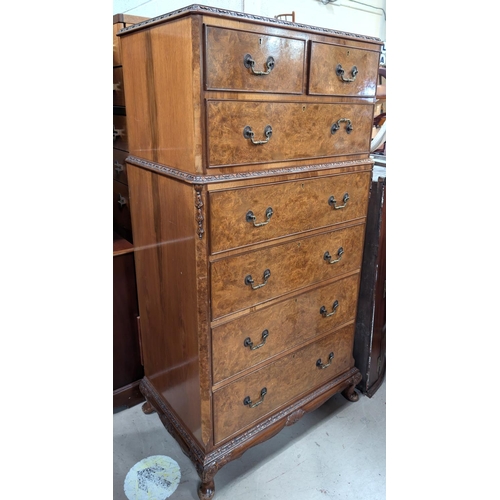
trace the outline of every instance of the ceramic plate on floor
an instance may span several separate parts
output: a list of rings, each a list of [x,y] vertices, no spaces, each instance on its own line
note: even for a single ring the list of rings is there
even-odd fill
[[[157,455],[146,458],[137,463],[131,468],[126,477],[124,483],[124,491],[128,500],[164,500],[172,495],[179,483],[181,475],[180,469],[176,461],[166,456]]]

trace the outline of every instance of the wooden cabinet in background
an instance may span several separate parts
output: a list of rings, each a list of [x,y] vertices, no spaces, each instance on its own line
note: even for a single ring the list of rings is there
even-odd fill
[[[360,371],[362,378],[357,387],[361,392],[372,398],[384,379],[386,367],[386,224],[386,167],[375,166],[368,209],[359,300],[356,324],[356,332],[354,344],[354,355],[357,367]]]
[[[136,290],[135,267],[132,244],[133,240],[131,224],[126,159],[128,152],[127,130],[125,104],[125,90],[123,80],[123,66],[121,54],[120,39],[116,35],[118,31],[135,23],[143,21],[148,18],[119,14],[113,15],[113,230],[113,295],[113,406],[115,411],[141,403],[144,399],[137,386],[144,373],[139,351],[137,290]]]
[[[120,31],[127,110],[127,168],[145,375],[139,387],[147,400],[144,411],[155,411],[194,463],[201,479],[198,495],[203,500],[214,496],[214,475],[224,465],[340,392],[351,402],[359,399],[355,387],[362,378],[353,358],[356,312],[373,160],[369,157],[380,40],[373,38],[198,5],[193,5]]]
[[[139,384],[144,374],[140,352],[139,329],[139,318],[133,247],[130,243],[114,232],[113,250],[113,407],[115,411],[133,406],[145,400],[139,389]]]
[[[126,175],[126,166],[125,159],[128,154],[128,142],[125,101],[125,89],[123,79],[123,63],[119,37],[115,36],[121,29],[147,19],[143,17],[120,14],[114,14],[113,19],[113,181],[113,230],[129,241],[133,243],[128,192],[128,183]]]

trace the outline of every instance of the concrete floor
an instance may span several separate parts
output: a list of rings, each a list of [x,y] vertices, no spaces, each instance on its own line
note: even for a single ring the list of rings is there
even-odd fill
[[[215,500],[325,500],[329,499],[372,500],[386,500],[386,394],[385,381],[372,398],[361,395],[358,402],[352,403],[338,394],[291,426],[285,428],[271,439],[250,449],[238,459],[228,463],[215,476]],[[142,459],[155,455],[165,455],[178,462],[181,472],[179,487],[168,497],[173,500],[198,500],[197,491],[199,480],[195,468],[163,426],[156,414],[145,415],[140,405],[114,414],[114,500],[128,500],[124,492],[124,480],[130,469]]]

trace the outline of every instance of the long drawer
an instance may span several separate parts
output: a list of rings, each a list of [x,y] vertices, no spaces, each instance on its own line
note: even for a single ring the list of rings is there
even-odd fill
[[[207,90],[229,90],[259,92],[268,92],[302,94],[304,85],[305,45],[305,40],[296,39],[224,28],[212,27],[207,27],[205,32],[206,40],[206,69],[205,74]]]
[[[253,366],[319,335],[324,334],[343,324],[355,319],[358,294],[359,273],[286,300],[264,309],[239,318],[212,329],[212,364],[214,384]]]
[[[352,324],[312,343],[214,392],[213,396],[214,418],[214,438],[217,443],[265,416],[304,393],[317,387],[354,366],[352,353],[354,334],[354,325]]]
[[[303,180],[280,183],[279,188],[274,184],[215,192],[210,193],[210,241],[212,253],[299,233],[304,231],[328,226],[366,216],[368,198],[366,194],[369,190],[371,179],[371,172],[360,172],[333,176],[310,180]]]
[[[304,159],[334,157],[339,155],[369,153],[373,111],[373,105],[369,103],[338,103],[334,104],[314,103],[218,101],[207,101],[208,167],[220,167],[245,164],[270,163],[268,168],[272,168],[272,162]]]
[[[365,224],[360,224],[343,229],[253,251],[215,261],[211,265],[211,297],[212,319],[258,304],[292,291],[360,268],[362,259]]]

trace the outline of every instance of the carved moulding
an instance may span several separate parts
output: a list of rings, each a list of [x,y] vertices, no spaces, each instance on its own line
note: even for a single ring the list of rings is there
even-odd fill
[[[325,33],[360,40],[368,40],[380,42],[382,43],[380,38],[331,29],[330,28],[318,27],[289,21],[282,19],[271,18],[258,15],[240,12],[197,4],[194,4],[189,6],[143,21],[121,29],[118,34],[125,33],[158,24],[166,20],[192,13],[208,14],[241,20],[248,20],[253,22],[269,24],[276,26],[298,29],[322,34]]]
[[[178,443],[183,451],[193,463],[201,480],[199,491],[200,499],[210,499],[214,494],[215,488],[213,479],[215,475],[225,464],[239,457],[250,448],[271,438],[284,428],[297,422],[304,414],[314,410],[335,394],[341,392],[349,401],[357,401],[356,385],[361,381],[362,376],[358,369],[354,367],[348,371],[332,380],[299,400],[295,403],[276,413],[240,435],[223,444],[204,451],[196,440],[177,421],[165,400],[158,395],[146,376],[141,381],[139,388],[149,404],[155,409],[166,429]]]
[[[281,175],[292,174],[323,170],[336,169],[340,167],[352,167],[370,164],[372,166],[375,162],[371,159],[351,160],[318,164],[296,166],[271,169],[259,171],[237,172],[239,173],[197,175],[181,171],[175,168],[133,156],[127,156],[126,162],[158,173],[190,184],[201,185],[224,182],[270,177]]]
[[[197,232],[200,239],[202,238],[204,233],[203,222],[204,222],[203,209],[204,204],[202,198],[202,191],[203,185],[195,185],[194,187],[196,194],[196,198],[195,207],[197,210],[196,220],[198,225]]]

